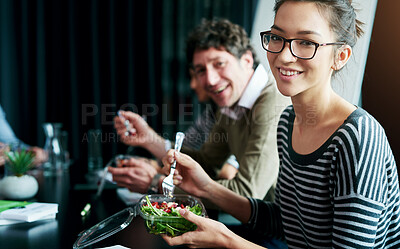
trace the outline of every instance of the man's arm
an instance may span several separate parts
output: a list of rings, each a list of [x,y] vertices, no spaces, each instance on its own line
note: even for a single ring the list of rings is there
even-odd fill
[[[166,152],[165,145],[166,141],[153,130],[141,116],[135,113],[127,111],[120,111],[120,116],[116,116],[114,119],[114,126],[122,142],[127,145],[132,146],[139,146],[145,148],[157,158],[162,159]],[[129,126],[130,128],[128,137],[126,135],[127,129],[124,123],[126,119],[129,121]]]
[[[242,145],[243,155],[239,161],[240,166],[236,177],[230,180],[222,179],[217,180],[218,183],[239,194],[245,196],[263,199],[269,190],[275,183],[278,175],[279,163],[279,159],[277,151],[276,138],[276,124],[274,118],[260,125],[254,123],[250,124],[251,128],[251,132],[247,140],[247,143]]]

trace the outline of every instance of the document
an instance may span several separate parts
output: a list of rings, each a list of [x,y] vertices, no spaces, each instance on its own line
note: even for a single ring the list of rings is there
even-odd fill
[[[31,222],[39,220],[55,218],[58,211],[58,203],[46,203],[34,202],[14,201],[0,200],[0,221],[3,221],[4,224],[7,220],[10,224],[17,223],[17,221],[26,222]]]
[[[99,249],[130,249],[130,248],[119,245],[115,245],[115,246],[106,247],[102,248],[96,248]]]

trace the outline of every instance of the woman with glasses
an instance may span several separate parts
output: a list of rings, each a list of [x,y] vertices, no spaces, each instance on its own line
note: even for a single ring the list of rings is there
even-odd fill
[[[400,248],[400,212],[399,183],[396,164],[384,130],[376,120],[364,110],[347,102],[332,90],[331,79],[334,74],[345,66],[352,53],[352,49],[362,32],[350,0],[276,0],[274,23],[270,31],[261,32],[262,47],[267,51],[267,57],[279,90],[283,95],[291,97],[293,105],[286,109],[281,116],[278,128],[278,147],[280,159],[280,171],[276,191],[276,199],[274,203],[237,196],[210,180],[193,160],[184,154],[170,151],[164,161],[167,166],[176,158],[179,172],[175,177],[175,183],[185,190],[195,195],[207,198],[248,225],[252,232],[264,237],[272,236],[285,239],[290,248]],[[174,238],[164,237],[169,244],[187,244],[196,247],[257,248],[257,246],[236,235],[218,222],[196,216],[182,209],[181,214],[187,219],[199,225],[197,230]]]

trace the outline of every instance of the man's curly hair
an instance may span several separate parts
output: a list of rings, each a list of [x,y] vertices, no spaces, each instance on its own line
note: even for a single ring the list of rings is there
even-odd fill
[[[255,68],[259,63],[254,50],[250,43],[250,40],[245,30],[241,26],[232,23],[226,19],[220,19],[206,20],[204,19],[189,35],[186,42],[186,51],[187,61],[190,65],[193,60],[193,55],[196,50],[205,50],[211,48],[215,48],[221,50],[225,50],[237,58],[240,59],[242,55],[248,51],[252,53],[254,61],[253,68]]]

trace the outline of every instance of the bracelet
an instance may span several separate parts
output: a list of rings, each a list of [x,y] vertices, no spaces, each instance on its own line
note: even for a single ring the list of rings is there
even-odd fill
[[[157,194],[158,192],[159,186],[158,186],[159,184],[159,180],[162,175],[163,177],[163,174],[156,174],[153,178],[151,182],[150,186],[147,192],[149,194]]]

